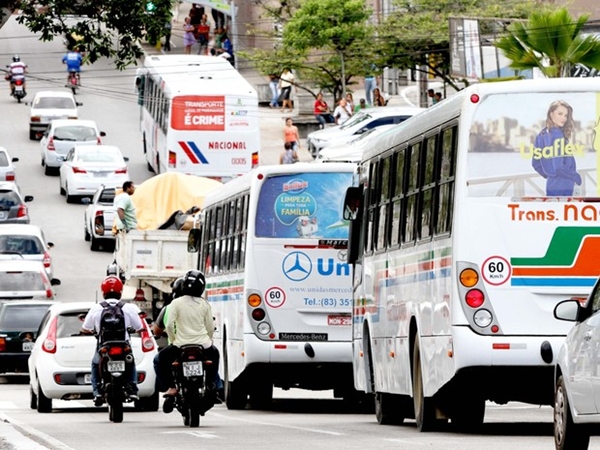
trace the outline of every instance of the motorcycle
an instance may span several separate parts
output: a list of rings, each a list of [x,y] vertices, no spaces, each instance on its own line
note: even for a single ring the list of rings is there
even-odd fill
[[[80,79],[79,75],[76,71],[72,70],[69,73],[68,79],[68,83],[67,87],[70,87],[74,95],[76,95],[78,86],[79,87],[80,83]]]
[[[108,404],[109,416],[109,420],[115,423],[121,423],[123,420],[123,403],[131,402],[127,390],[127,385],[129,378],[130,371],[134,369],[134,358],[131,347],[128,341],[122,341],[108,341],[102,344],[98,351],[100,355],[99,369],[101,377],[101,391],[104,397],[104,401]]]
[[[185,345],[181,347],[181,355],[172,363],[172,369],[176,387],[178,392],[175,397],[174,405],[166,402],[163,405],[163,412],[170,413],[173,406],[181,413],[185,426],[198,427],[200,423],[200,416],[204,416],[205,412],[213,407],[216,401],[216,387],[209,385],[213,383],[207,380],[206,367],[214,363],[205,357],[205,349],[199,345]],[[206,389],[209,387],[213,389]]]
[[[13,76],[12,85],[13,89],[12,90],[12,94],[17,100],[19,104],[21,101],[26,95],[24,87],[25,83],[25,77],[21,75],[22,76]]]

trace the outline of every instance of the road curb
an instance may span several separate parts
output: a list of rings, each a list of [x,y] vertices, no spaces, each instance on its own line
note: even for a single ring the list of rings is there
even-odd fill
[[[4,413],[0,412],[0,449],[5,449],[3,440],[10,446],[5,450],[75,450],[56,439],[26,424],[24,424],[11,418]]]

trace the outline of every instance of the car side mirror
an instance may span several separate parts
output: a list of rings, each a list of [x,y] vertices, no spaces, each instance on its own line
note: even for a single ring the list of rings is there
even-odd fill
[[[106,135],[107,134],[103,131],[99,131],[101,132],[99,133],[101,137],[105,137]]]
[[[129,161],[129,157],[123,157],[124,161],[127,162]]]
[[[83,106],[83,103],[79,102],[76,102],[76,106],[77,106],[80,107],[78,106]]]
[[[34,200],[34,197],[31,195],[27,195],[24,197],[24,201],[26,202],[30,202]]]
[[[51,278],[51,285],[53,286],[57,286],[61,285],[61,283],[60,279],[53,278],[52,280]]]
[[[47,244],[48,248],[52,248],[54,247],[54,243],[52,242],[47,242]]]
[[[570,299],[559,302],[554,309],[554,318],[561,320],[574,322],[578,321],[581,314],[582,309],[581,305],[579,301],[574,299]]]
[[[91,203],[91,199],[88,197],[84,197],[81,199],[81,203],[87,205],[89,205]]]
[[[19,158],[17,157],[13,157],[11,161],[14,162],[18,162],[19,160]]]

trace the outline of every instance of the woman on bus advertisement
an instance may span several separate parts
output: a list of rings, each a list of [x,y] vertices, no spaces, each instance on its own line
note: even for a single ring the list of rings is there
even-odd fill
[[[342,219],[342,203],[347,188],[351,185],[352,179],[351,173],[307,173],[301,174],[283,175],[269,178],[262,186],[260,197],[257,207],[256,232],[256,237],[283,238],[309,238],[348,239],[348,223]]]
[[[471,180],[469,184],[469,196],[550,197],[587,197],[600,195],[600,187],[596,181],[600,158],[600,140],[594,137],[600,115],[600,93],[566,93],[562,94],[539,92],[539,93],[491,95],[483,99],[475,109],[469,139],[468,173]],[[526,108],[514,107],[527,104]]]
[[[573,196],[574,184],[581,185],[582,179],[576,169],[576,162],[573,151],[569,151],[569,142],[573,134],[575,123],[573,117],[573,109],[566,101],[558,100],[551,103],[547,112],[545,128],[536,136],[532,158],[532,165],[535,170],[546,179],[546,196]]]

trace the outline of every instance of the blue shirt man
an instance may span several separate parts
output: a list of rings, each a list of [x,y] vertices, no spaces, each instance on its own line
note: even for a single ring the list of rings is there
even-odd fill
[[[63,57],[62,62],[67,65],[68,72],[74,71],[78,73],[81,71],[82,58],[81,54],[75,51],[70,51],[65,55]]]

